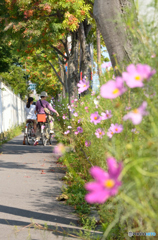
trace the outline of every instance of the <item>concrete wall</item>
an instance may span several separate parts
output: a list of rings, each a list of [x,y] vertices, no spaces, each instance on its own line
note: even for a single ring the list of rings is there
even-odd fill
[[[0,133],[1,133],[8,130],[9,129],[14,126],[17,125],[24,123],[26,119],[25,112],[24,108],[25,108],[26,103],[23,101],[8,88],[4,83],[0,81]],[[2,90],[3,89],[5,90]]]

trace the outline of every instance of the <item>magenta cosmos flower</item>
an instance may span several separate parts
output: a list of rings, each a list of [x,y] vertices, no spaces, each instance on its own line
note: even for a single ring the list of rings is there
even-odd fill
[[[105,132],[101,130],[103,129],[99,128],[98,128],[95,133],[95,134],[97,138],[101,138],[101,140],[104,134],[105,136]]]
[[[98,112],[94,112],[96,113],[91,114],[90,119],[91,117],[91,124],[92,122],[96,125],[101,122],[102,119],[101,116],[99,116]]]
[[[115,124],[111,124],[111,128],[110,126],[111,131],[115,133],[119,133],[123,131],[123,126],[122,125],[118,125],[117,123]]]
[[[156,71],[151,69],[151,67],[145,64],[138,64],[135,66],[134,64],[130,64],[127,68],[127,72],[123,72],[122,75],[123,79],[130,88],[141,87],[143,87],[144,84],[143,83],[144,80],[150,80],[151,76],[156,73]]]
[[[80,127],[77,127],[77,131],[80,133],[84,132],[83,131],[82,127],[78,126]]]
[[[80,94],[85,91],[89,88],[89,81],[86,81],[86,77],[84,77],[82,81],[81,79],[77,85],[79,89],[78,90],[79,95]]]
[[[134,125],[137,125],[141,123],[143,116],[148,115],[148,112],[146,111],[145,110],[147,106],[147,102],[144,101],[140,107],[136,109],[133,110],[124,116],[123,119],[125,121],[129,119],[130,120],[131,120]]]
[[[124,87],[124,82],[122,78],[120,77],[116,77],[116,80],[111,80],[109,81],[105,84],[101,86],[101,89],[100,93],[103,98],[105,98],[112,99],[117,97],[123,94],[126,90]]]
[[[112,117],[111,110],[110,111],[106,110],[105,112],[101,113],[102,119],[103,120],[104,120],[108,119]]]
[[[91,141],[87,141],[86,139],[85,144],[85,146],[88,147],[91,145]]]
[[[116,195],[118,193],[118,189],[121,185],[122,184],[120,180],[119,181],[119,176],[122,170],[122,163],[117,163],[117,161],[113,158],[112,157],[107,159],[108,172],[105,171],[101,168],[97,166],[95,166],[90,169],[90,173],[95,180],[94,182],[90,182],[85,184],[85,189],[90,192],[87,195],[86,193],[85,199],[87,202],[91,204],[96,203],[102,204],[103,203],[109,198],[112,196]]]

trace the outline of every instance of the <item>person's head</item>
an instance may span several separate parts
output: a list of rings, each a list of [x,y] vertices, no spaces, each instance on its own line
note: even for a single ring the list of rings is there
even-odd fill
[[[30,108],[30,106],[33,102],[33,98],[31,97],[29,97],[26,105],[27,108]]]
[[[40,95],[41,99],[41,100],[45,100],[47,98],[47,94],[44,90],[43,93],[42,91]]]

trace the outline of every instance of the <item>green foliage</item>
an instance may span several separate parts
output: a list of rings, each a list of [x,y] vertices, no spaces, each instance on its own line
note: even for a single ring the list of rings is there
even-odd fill
[[[8,72],[1,73],[1,75],[5,84],[9,84],[13,89],[15,93],[16,94],[20,94],[21,98],[23,98],[24,99],[26,95],[28,95],[30,92],[30,90],[28,90],[28,81],[26,73],[21,67],[14,65],[12,65],[9,70]]]
[[[157,80],[157,72],[149,82],[145,82],[145,86],[141,88],[130,89],[120,97],[110,100],[100,97],[97,109],[93,100],[99,95],[91,96],[90,94],[83,97],[71,107],[78,113],[79,117],[72,117],[71,124],[72,128],[70,133],[66,137],[74,148],[76,157],[75,165],[78,166],[76,174],[82,172],[81,178],[86,181],[90,180],[90,176],[88,172],[90,165],[86,158],[94,165],[99,166],[107,171],[106,158],[112,156],[116,158],[118,162],[122,161],[124,166],[121,176],[122,180],[122,186],[117,196],[111,198],[102,205],[99,206],[99,211],[101,218],[102,226],[105,232],[104,239],[122,239],[122,235],[126,240],[128,231],[139,232],[157,232],[158,216],[157,198],[158,200],[157,190],[158,182],[157,178],[158,174],[157,159],[158,123],[158,116],[157,109],[158,105],[157,94],[158,84]],[[132,21],[130,30],[135,33],[134,37],[139,40],[134,47],[133,57],[140,60],[135,63],[143,63],[148,65],[157,70],[157,58],[158,54],[157,45],[157,34],[150,38],[151,30],[148,25],[135,25],[134,30]],[[135,126],[129,121],[123,121],[123,117],[130,111],[125,109],[130,106],[132,110],[139,107],[143,101],[147,101],[149,115],[144,117],[141,123]],[[111,110],[113,117],[96,125],[90,122],[90,115],[96,111],[100,114],[106,110]],[[120,133],[114,135],[110,140],[106,134],[112,122],[113,123],[123,124],[124,130]],[[101,79],[101,85],[110,80],[115,72],[114,70],[109,70]],[[105,134],[101,140],[95,137],[95,132],[98,127],[104,129]],[[83,132],[75,136],[74,132],[76,131],[78,125],[83,128]],[[91,140],[91,146],[87,148],[84,145],[85,140]],[[67,128],[69,120],[65,120],[61,127],[64,126],[64,132]],[[65,109],[61,107],[60,115],[65,114]],[[81,123],[77,124],[79,119],[81,119]],[[135,128],[135,133],[130,131]],[[69,161],[69,157],[66,155],[67,161]],[[69,173],[73,174],[71,168]],[[85,107],[89,109],[86,111]]]
[[[24,128],[24,124],[20,124],[22,125],[16,125],[8,130],[8,131],[5,132],[0,134],[0,145],[7,142],[13,138],[17,136],[22,133],[22,132]]]

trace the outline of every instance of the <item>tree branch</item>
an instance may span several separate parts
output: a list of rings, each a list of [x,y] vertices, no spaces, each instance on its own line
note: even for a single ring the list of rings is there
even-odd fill
[[[63,54],[59,49],[52,45],[50,45],[54,50],[58,52],[58,55],[59,53],[62,57],[67,59],[68,61],[68,57]]]
[[[64,87],[65,89],[65,86],[63,82],[62,81],[62,80],[58,74],[52,63],[48,60],[46,61],[50,64],[58,78],[60,82]]]
[[[65,87],[63,82],[62,81],[62,80],[58,74],[52,63],[48,60],[46,60],[51,66],[53,69],[61,84]],[[40,55],[38,54],[35,55],[39,58],[40,58]]]

